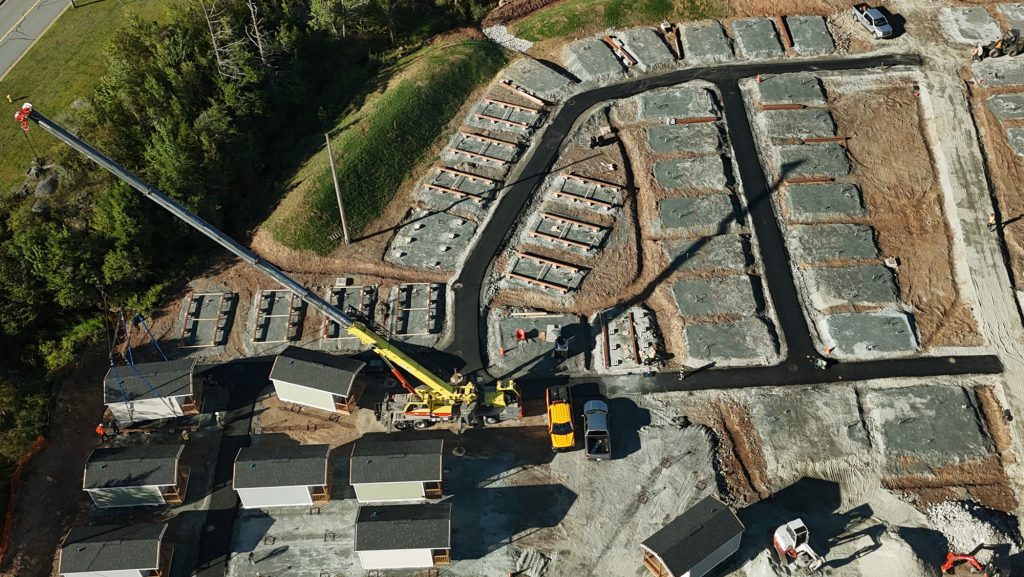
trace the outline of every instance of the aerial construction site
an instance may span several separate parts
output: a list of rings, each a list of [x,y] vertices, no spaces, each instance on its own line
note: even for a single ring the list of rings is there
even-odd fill
[[[775,15],[663,23],[532,45],[496,21],[482,32],[516,55],[485,87],[472,93],[425,163],[367,228],[325,256],[288,247],[261,228],[248,243],[226,236],[31,105],[18,112],[25,130],[49,132],[227,250],[231,258],[197,276],[153,317],[121,320],[122,351],[137,351],[129,364],[113,364],[87,400],[106,428],[84,454],[65,456],[66,492],[55,506],[45,480],[24,485],[8,529],[15,574],[229,576],[667,577],[812,575],[925,577],[946,574],[1024,575],[1019,515],[1023,510],[1024,323],[1019,289],[1024,278],[1024,45],[1024,4],[906,0],[875,7],[799,1]],[[63,507],[60,526],[32,527],[54,507]],[[280,210],[295,210],[302,198],[289,195]]]

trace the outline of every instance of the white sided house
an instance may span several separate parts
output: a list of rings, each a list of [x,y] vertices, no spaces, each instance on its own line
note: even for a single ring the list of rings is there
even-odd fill
[[[180,465],[180,456],[185,446],[180,445],[147,445],[112,448],[99,448],[92,451],[85,466],[83,487],[97,507],[103,508],[174,504],[182,504],[188,480],[188,468]]]
[[[442,461],[443,439],[396,439],[391,435],[369,433],[354,443],[350,460],[350,482],[360,503],[380,503],[442,498]]]
[[[168,577],[174,549],[163,542],[167,524],[136,524],[131,525],[91,526],[74,528],[67,534],[61,546],[58,573],[63,577]]]
[[[328,457],[330,446],[326,444],[315,445],[246,447],[239,450],[234,465],[233,487],[238,494],[243,508],[265,508],[289,506],[311,506],[316,503],[327,503],[330,499],[330,480]]]
[[[196,362],[193,358],[149,363],[139,363],[132,366],[111,366],[104,379],[104,403],[121,425],[199,414],[198,393],[193,381],[193,375]]]
[[[277,395],[282,401],[312,407],[334,413],[348,414],[355,410],[358,400],[365,388],[365,383],[355,379],[366,363],[346,357],[330,355],[297,347],[289,347],[276,358],[270,374]]]
[[[428,504],[373,506],[361,506],[358,511],[354,534],[354,548],[365,571],[375,570],[436,567],[451,564],[451,503],[446,503]]]

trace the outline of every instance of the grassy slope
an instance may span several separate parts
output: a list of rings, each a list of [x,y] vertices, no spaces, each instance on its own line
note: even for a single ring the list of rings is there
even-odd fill
[[[341,119],[333,132],[332,143],[350,231],[357,232],[367,225],[386,205],[462,105],[467,95],[482,83],[489,81],[507,61],[506,55],[493,42],[465,40],[425,48],[407,57],[391,68],[382,72],[382,82],[400,72],[401,77],[380,94],[369,97],[361,107]],[[292,189],[268,220],[267,225],[277,241],[289,247],[312,250],[325,255],[340,242],[329,238],[340,229],[335,196],[325,149],[321,150],[306,163],[292,181]]]
[[[147,20],[160,20],[169,5],[185,0],[141,0],[123,1],[104,0],[90,3],[76,9],[69,8],[0,83],[0,94],[11,96],[15,103],[3,101],[5,122],[0,125],[0,185],[7,189],[19,183],[32,159],[32,153],[12,118],[22,101],[32,102],[42,113],[59,120],[74,101],[90,96],[97,79],[105,73],[104,51],[130,11]],[[30,137],[32,143],[42,155],[58,142],[40,130],[32,130]]]
[[[605,29],[657,24],[662,21],[695,20],[724,17],[727,12],[727,3],[723,0],[566,0],[549,8],[540,10],[516,23],[512,28],[513,33],[530,40],[537,41],[551,38],[572,36]]]

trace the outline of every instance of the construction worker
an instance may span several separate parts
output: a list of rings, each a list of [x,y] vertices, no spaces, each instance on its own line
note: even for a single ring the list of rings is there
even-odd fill
[[[181,432],[181,438],[183,443],[189,443],[190,439],[190,435],[188,431],[189,430],[183,429]]]
[[[987,224],[990,231],[995,231],[998,225],[997,220],[995,213],[990,213]]]
[[[107,437],[106,428],[102,422],[96,425],[95,431],[101,442],[107,441]]]

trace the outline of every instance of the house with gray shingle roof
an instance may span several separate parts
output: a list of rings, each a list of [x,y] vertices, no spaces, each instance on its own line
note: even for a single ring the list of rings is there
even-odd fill
[[[372,503],[436,499],[442,496],[443,469],[442,464],[443,439],[396,439],[392,436],[371,433],[364,436],[354,443],[350,460],[350,482],[360,503]]]
[[[329,412],[348,414],[355,410],[358,399],[365,389],[365,383],[356,378],[366,363],[347,357],[331,355],[292,346],[288,348],[276,357],[269,379],[273,382],[278,397],[283,401],[316,408]]]
[[[330,446],[326,444],[319,445],[277,446],[272,445],[241,448],[237,454],[234,465],[233,488],[238,494],[243,508],[263,508],[287,506],[310,506],[316,503],[327,503],[330,499],[330,471],[328,457]]]
[[[193,378],[196,362],[193,358],[168,361],[145,363],[137,363],[131,366],[111,366],[104,379],[104,403],[121,425],[199,414],[199,394]]]
[[[647,539],[641,544],[644,565],[653,577],[702,577],[738,551],[744,527],[732,509],[713,496],[707,496]]]
[[[185,446],[180,445],[147,445],[127,447],[94,449],[87,460],[84,473],[83,487],[98,508],[150,505],[179,504],[183,501],[188,479],[188,468],[180,465],[180,456]]]
[[[168,576],[174,549],[163,541],[168,524],[135,524],[131,525],[91,526],[73,528],[66,536],[61,546],[58,573],[63,577],[163,577]]]
[[[354,534],[354,549],[364,570],[374,570],[408,568],[427,568],[450,564],[451,560],[451,503],[430,504],[377,506],[361,506],[358,510]]]

